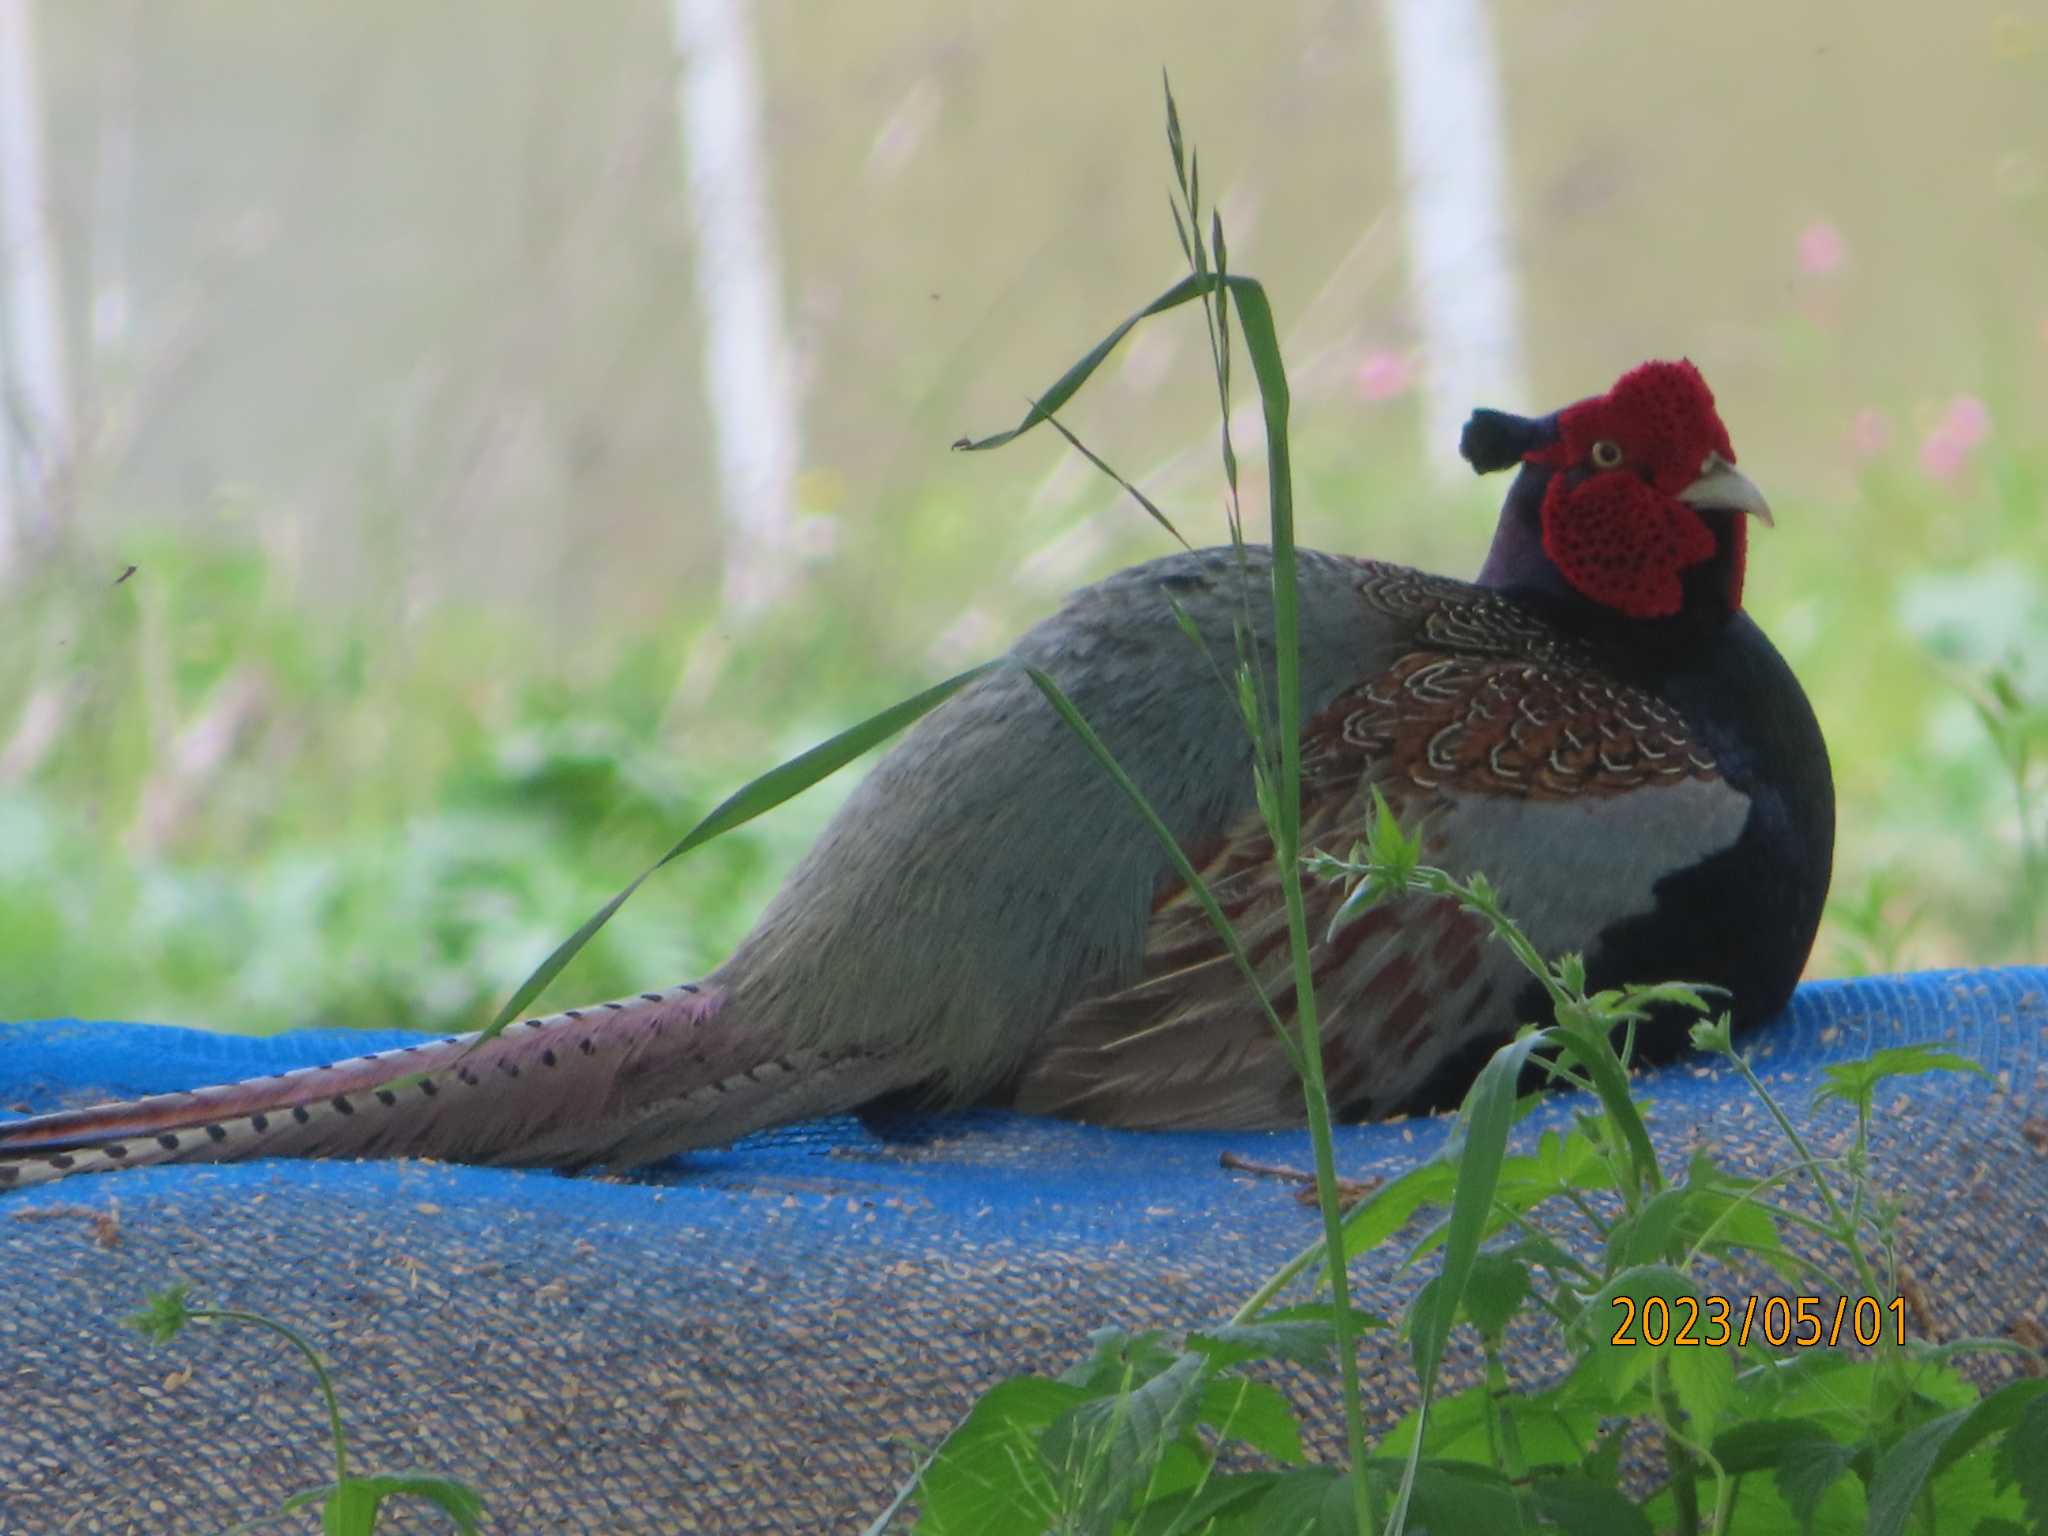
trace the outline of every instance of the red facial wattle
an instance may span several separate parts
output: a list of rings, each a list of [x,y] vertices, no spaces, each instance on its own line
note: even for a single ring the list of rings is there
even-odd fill
[[[1677,612],[1683,601],[1681,575],[1685,569],[1713,557],[1717,544],[1700,515],[1691,506],[1658,492],[1625,468],[1595,475],[1573,486],[1563,474],[1552,478],[1541,512],[1544,552],[1575,589],[1594,601],[1636,619],[1663,617]]]
[[[1606,395],[1582,401],[1558,414],[1558,441],[1525,455],[1526,460],[1554,470],[1540,510],[1543,551],[1571,586],[1589,599],[1637,620],[1675,615],[1684,603],[1683,572],[1714,558],[1721,544],[1702,512],[1680,497],[1717,460],[1731,466],[1736,458],[1707,386],[1691,362],[1647,362],[1624,376]],[[1730,611],[1740,609],[1746,549],[1744,518],[1739,512],[1727,518],[1727,600]]]

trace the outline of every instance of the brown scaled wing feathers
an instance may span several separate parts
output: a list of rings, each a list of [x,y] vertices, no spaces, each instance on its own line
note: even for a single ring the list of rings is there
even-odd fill
[[[1581,649],[1511,604],[1462,584],[1389,566],[1365,566],[1360,588],[1368,602],[1407,628],[1414,648],[1334,700],[1303,730],[1303,847],[1341,851],[1365,833],[1375,786],[1424,838],[1424,856],[1464,874],[1455,849],[1433,844],[1431,828],[1458,799],[1549,801],[1611,797],[1660,783],[1719,777],[1713,762],[1669,705],[1602,674]],[[1171,876],[1156,896],[1140,977],[1077,1005],[1055,1024],[1017,1087],[1017,1107],[1124,1125],[1266,1126],[1298,1123],[1300,1087],[1286,1054],[1192,892]],[[1386,1113],[1406,1100],[1445,1058],[1475,1038],[1505,1038],[1519,1021],[1512,1010],[1526,980],[1504,946],[1488,944],[1480,920],[1448,903],[1413,896],[1387,902],[1328,937],[1340,892],[1311,882],[1305,894],[1327,1078],[1333,1103],[1350,1118]],[[1264,822],[1250,814],[1217,845],[1193,851],[1194,863],[1237,932],[1277,1014],[1293,1028],[1294,986],[1281,891]],[[1486,873],[1513,882],[1519,871],[1489,867]]]
[[[1606,677],[1581,647],[1501,598],[1451,580],[1384,565],[1370,565],[1360,588],[1372,605],[1415,626],[1415,646],[1385,671],[1339,697],[1303,730],[1304,793],[1328,780],[1334,790],[1377,782],[1390,801],[1413,790],[1542,797],[1621,793],[1654,782],[1720,776],[1678,713],[1649,694]]]
[[[1692,741],[1680,716],[1647,694],[1562,663],[1417,651],[1404,655],[1388,672],[1344,696],[1304,733],[1304,784],[1330,782],[1336,790],[1376,779],[1390,798],[1416,790],[1551,798],[1622,793],[1659,780],[1718,777],[1712,759]]]

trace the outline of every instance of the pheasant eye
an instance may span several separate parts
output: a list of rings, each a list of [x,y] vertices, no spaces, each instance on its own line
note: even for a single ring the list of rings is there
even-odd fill
[[[1591,452],[1591,460],[1595,467],[1604,470],[1619,468],[1624,458],[1619,444],[1611,440],[1600,440],[1594,443]]]

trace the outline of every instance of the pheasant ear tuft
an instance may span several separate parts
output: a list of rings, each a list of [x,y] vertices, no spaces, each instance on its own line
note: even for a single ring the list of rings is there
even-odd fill
[[[1555,418],[1535,419],[1484,408],[1474,411],[1463,428],[1460,441],[1460,454],[1478,474],[1483,474],[1515,467],[1530,453],[1549,445],[1556,440]]]

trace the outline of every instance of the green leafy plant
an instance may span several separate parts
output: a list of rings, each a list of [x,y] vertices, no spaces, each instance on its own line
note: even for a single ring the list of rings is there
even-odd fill
[[[1662,1009],[1704,1012],[1696,990],[1672,984],[1589,993],[1577,958],[1545,962],[1505,912],[1489,882],[1432,868],[1383,805],[1368,838],[1346,856],[1315,855],[1310,870],[1352,886],[1337,922],[1408,892],[1459,903],[1513,951],[1550,997],[1555,1021],[1500,1048],[1468,1092],[1447,1152],[1382,1187],[1343,1220],[1345,1259],[1401,1239],[1432,1208],[1445,1213],[1408,1238],[1406,1264],[1436,1267],[1403,1316],[1423,1402],[1347,1472],[1305,1464],[1291,1408],[1245,1366],[1267,1359],[1326,1364],[1337,1341],[1328,1305],[1270,1310],[1283,1291],[1330,1262],[1320,1243],[1278,1270],[1226,1324],[1172,1347],[1158,1334],[1097,1333],[1089,1360],[1052,1382],[1027,1377],[994,1388],[931,1459],[920,1480],[921,1532],[1359,1532],[1348,1495],[1363,1485],[1386,1512],[1385,1530],[1805,1533],[1823,1516],[1880,1532],[1995,1531],[2048,1517],[2048,1487],[2033,1469],[2048,1450],[2048,1380],[2015,1381],[1982,1400],[1953,1364],[1969,1352],[2025,1352],[2006,1340],[1961,1340],[1937,1347],[1907,1336],[1895,1208],[1874,1196],[1867,1171],[1876,1089],[1901,1075],[1982,1068],[1940,1047],[1902,1047],[1829,1068],[1824,1094],[1853,1108],[1857,1131],[1842,1156],[1817,1156],[1731,1041],[1726,1018],[1695,1024],[1693,1041],[1743,1076],[1785,1138],[1786,1161],[1762,1179],[1737,1177],[1701,1151],[1679,1172],[1662,1167],[1628,1078],[1632,1039]],[[1522,1154],[1508,1151],[1512,1126],[1539,1103],[1515,1090],[1532,1064],[1582,1091],[1590,1107]],[[1552,1330],[1572,1362],[1545,1384],[1515,1379],[1507,1335],[1522,1318]],[[1432,1390],[1455,1327],[1470,1325],[1486,1362],[1483,1382],[1438,1399]],[[1806,1294],[1758,1297],[1748,1315],[1721,1302],[1729,1275],[1761,1268]],[[1642,1429],[1661,1443],[1662,1469],[1622,1474],[1623,1446]],[[1832,1266],[1784,1244],[1788,1227],[1840,1254]],[[1817,1192],[1818,1217],[1781,1197],[1799,1183]],[[1278,1465],[1256,1471],[1221,1470],[1248,1449]]]
[[[145,1307],[126,1321],[156,1344],[169,1343],[189,1325],[241,1324],[266,1330],[283,1338],[304,1357],[313,1372],[327,1410],[334,1465],[334,1481],[290,1495],[273,1514],[235,1526],[229,1536],[313,1507],[320,1509],[324,1536],[373,1536],[381,1507],[394,1498],[421,1499],[444,1512],[461,1536],[477,1536],[484,1501],[472,1488],[458,1480],[417,1472],[360,1474],[349,1471],[346,1438],[338,1400],[328,1369],[308,1340],[294,1328],[262,1314],[243,1310],[213,1308],[191,1304],[186,1286],[178,1283],[150,1296]]]
[[[1924,915],[1924,908],[1914,903],[1911,882],[1897,869],[1882,869],[1869,876],[1854,891],[1836,895],[1830,902],[1828,911],[1838,937],[1837,950],[1839,968],[1848,975],[1869,975],[1898,971],[1913,933]]]
[[[2048,704],[2028,698],[2015,665],[1998,665],[1989,668],[1967,688],[1970,701],[1990,740],[2013,795],[2017,820],[2019,862],[2012,918],[2020,954],[2034,954],[2044,904],[2048,904],[2048,870],[2044,870],[2035,768],[2048,754]]]

